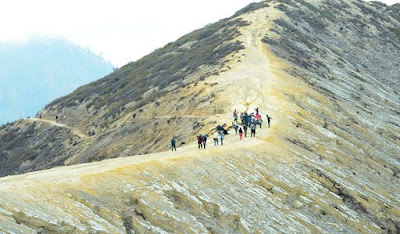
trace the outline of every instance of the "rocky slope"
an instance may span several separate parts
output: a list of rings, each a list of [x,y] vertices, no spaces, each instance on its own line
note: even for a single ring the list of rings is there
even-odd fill
[[[218,57],[217,62],[190,69],[182,67],[183,83],[164,87],[160,84],[163,70],[143,78],[157,81],[142,89],[166,91],[152,95],[145,91],[142,99],[125,103],[131,87],[115,95],[121,88],[117,78],[135,83],[136,75],[127,66],[105,78],[49,105],[44,111],[46,116],[67,112],[63,125],[33,119],[3,127],[2,138],[19,139],[2,148],[2,165],[10,165],[18,156],[50,149],[47,160],[32,158],[21,160],[28,170],[162,150],[166,148],[172,133],[187,143],[198,132],[211,132],[217,123],[230,123],[232,109],[251,112],[258,106],[263,116],[267,113],[273,116],[272,128],[257,130],[257,137],[240,142],[235,134],[228,135],[224,146],[198,150],[194,144],[178,147],[178,151],[150,154],[58,168],[0,179],[0,230],[20,232],[77,232],[194,233],[210,233],[331,232],[397,233],[400,229],[400,162],[398,157],[400,150],[399,61],[400,23],[398,7],[357,1],[285,1],[266,1],[251,5],[230,18],[217,23],[214,33],[232,28],[231,37],[223,39],[236,48]],[[160,51],[170,48],[194,48],[187,35],[182,42],[168,45]],[[108,101],[98,109],[89,104],[97,98]],[[95,137],[82,136],[89,126],[96,129]],[[108,115],[114,103],[121,110],[113,117]],[[18,141],[26,142],[33,150],[22,151]],[[181,52],[169,51],[158,56],[171,56]],[[2,175],[22,171],[17,166]],[[31,127],[29,135],[20,136]],[[138,61],[134,66],[144,65]]]

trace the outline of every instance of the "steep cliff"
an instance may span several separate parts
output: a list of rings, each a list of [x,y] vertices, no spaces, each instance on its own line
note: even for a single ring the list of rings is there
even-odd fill
[[[210,233],[331,232],[397,233],[400,229],[400,162],[398,157],[400,150],[399,80],[400,68],[398,59],[400,38],[397,32],[400,27],[399,6],[355,1],[265,1],[264,2],[250,5],[230,18],[218,23],[218,33],[232,26],[232,37],[224,42],[239,47],[219,58],[215,63],[197,67],[183,79],[184,85],[157,86],[161,81],[152,84],[146,90],[165,90],[163,94],[151,96],[140,108],[135,101],[120,105],[126,108],[112,118],[106,114],[111,109],[101,108],[91,117],[85,117],[86,105],[97,97],[110,96],[111,104],[117,102],[119,87],[104,94],[99,90],[91,96],[85,91],[110,87],[118,72],[49,105],[45,111],[46,115],[54,115],[57,108],[73,118],[61,119],[64,125],[35,120],[28,120],[14,124],[14,135],[32,125],[32,134],[56,134],[60,147],[58,151],[67,150],[64,164],[165,150],[172,134],[177,134],[179,141],[190,143],[179,147],[177,152],[165,152],[108,160],[0,178],[0,230],[28,232],[75,232],[182,233]],[[198,132],[213,133],[215,125],[232,122],[231,112],[236,108],[240,112],[253,112],[257,106],[264,118],[266,113],[273,117],[271,128],[257,129],[257,137],[240,140],[231,130],[223,146],[214,147],[209,141],[207,149],[200,150],[188,141]],[[82,135],[91,121],[98,121],[95,138]],[[178,47],[191,48],[196,44],[186,41]],[[68,100],[73,100],[77,105],[66,107]],[[70,145],[62,140],[74,137]],[[8,149],[19,149],[17,144]],[[156,72],[148,77],[158,77]]]

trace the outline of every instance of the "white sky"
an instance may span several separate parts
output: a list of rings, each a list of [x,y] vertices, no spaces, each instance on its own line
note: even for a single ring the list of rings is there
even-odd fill
[[[121,66],[129,62],[134,61],[160,47],[194,30],[216,21],[230,16],[248,4],[258,0],[155,0],[151,1],[139,0],[112,0],[106,1],[94,0],[0,0],[0,42],[21,42],[33,37],[61,37],[66,38],[84,47],[88,47],[97,54],[102,54],[106,60],[110,61],[117,66]],[[400,0],[384,0],[385,4],[394,4]]]

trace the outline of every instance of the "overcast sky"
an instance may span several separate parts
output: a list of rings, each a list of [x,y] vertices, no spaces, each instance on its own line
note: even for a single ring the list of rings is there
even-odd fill
[[[87,47],[97,54],[102,54],[106,60],[110,61],[116,66],[122,66],[128,62],[133,61],[174,40],[187,33],[223,18],[228,17],[255,0],[167,0],[140,1],[130,0],[115,0],[111,1],[87,0],[5,0],[0,2],[0,42],[22,42],[34,37],[59,37],[66,38],[82,46]],[[388,4],[394,4],[400,0],[384,0]]]

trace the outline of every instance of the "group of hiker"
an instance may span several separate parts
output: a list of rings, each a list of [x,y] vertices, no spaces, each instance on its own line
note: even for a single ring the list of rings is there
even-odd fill
[[[236,134],[239,134],[239,140],[243,140],[243,133],[245,138],[246,136],[249,128],[251,133],[250,137],[255,137],[257,124],[261,130],[263,121],[261,114],[259,112],[259,107],[255,108],[255,113],[253,112],[249,114],[245,112],[238,114],[236,108],[233,113],[233,127]],[[225,134],[228,134],[227,130],[224,129],[224,126],[218,125],[215,132],[213,136],[214,146],[218,146],[220,141],[220,145],[223,145],[223,141],[225,137]],[[206,149],[207,134],[198,134],[197,137],[198,149]],[[176,150],[176,141],[174,136],[171,141],[171,145],[172,151]],[[272,118],[268,115],[266,115],[267,124],[270,129],[271,120]],[[238,120],[240,119],[240,125]]]
[[[233,113],[233,128],[235,129],[235,133],[240,135],[239,136],[240,140],[242,140],[243,136],[243,132],[245,137],[247,137],[247,132],[249,128],[251,132],[251,137],[255,137],[257,125],[258,125],[260,129],[262,128],[262,124],[263,120],[261,115],[259,112],[259,107],[255,108],[255,114],[253,111],[250,115],[246,112],[241,113],[240,116],[240,124],[242,127],[239,126],[238,119],[239,116],[237,110],[235,109]],[[272,118],[268,115],[266,115],[268,126],[269,129],[270,127],[270,123]]]

